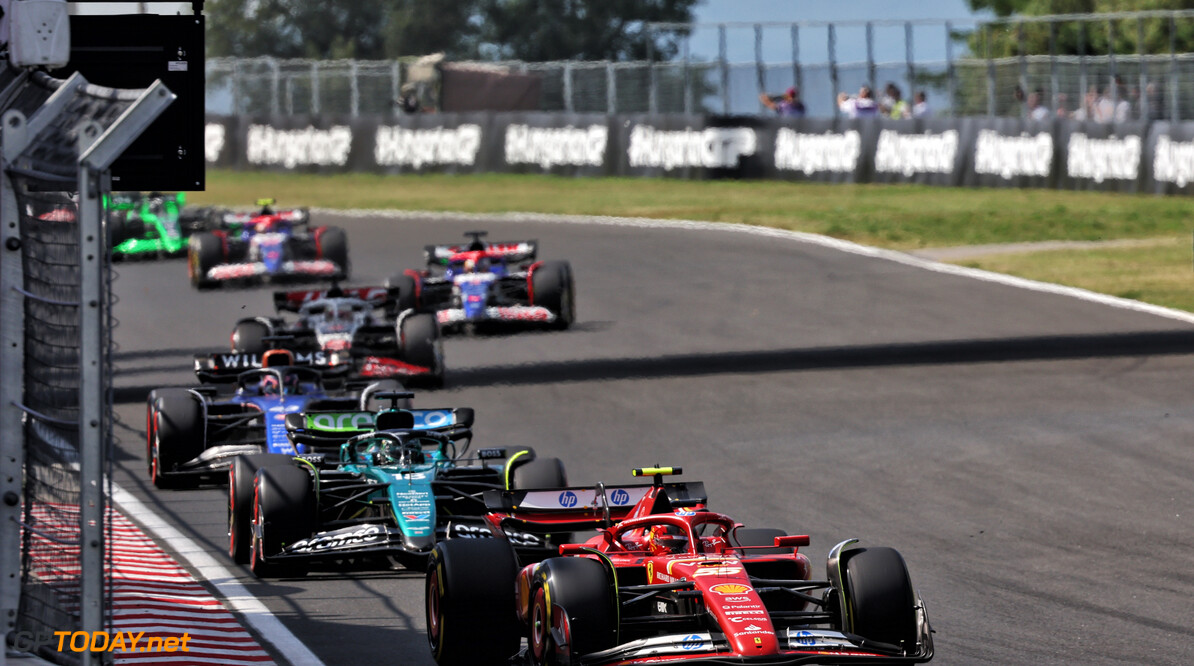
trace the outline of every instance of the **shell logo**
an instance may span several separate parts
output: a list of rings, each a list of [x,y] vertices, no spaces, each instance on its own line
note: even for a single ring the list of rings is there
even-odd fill
[[[749,586],[740,584],[719,584],[708,588],[712,591],[724,595],[738,595],[747,593],[753,589]]]

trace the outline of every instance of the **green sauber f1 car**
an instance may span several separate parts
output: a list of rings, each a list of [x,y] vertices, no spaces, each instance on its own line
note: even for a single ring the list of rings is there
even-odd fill
[[[209,209],[185,208],[185,193],[165,194],[156,192],[145,194],[138,192],[118,192],[104,197],[113,259],[172,257],[186,255],[189,236],[193,233],[207,228],[210,215]]]

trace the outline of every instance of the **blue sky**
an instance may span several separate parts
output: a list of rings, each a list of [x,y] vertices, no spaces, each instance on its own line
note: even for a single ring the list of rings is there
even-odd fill
[[[990,15],[973,13],[965,0],[704,0],[694,11],[699,23],[826,21],[831,22],[945,20],[955,21],[958,27],[965,27],[975,20]],[[913,27],[914,58],[921,61],[945,60],[944,26],[939,24]],[[905,58],[904,31],[902,26],[880,27],[874,27],[876,61],[899,61]],[[837,61],[842,62],[865,61],[864,28],[839,26],[837,33]],[[763,33],[763,57],[766,62],[791,61],[792,49],[789,29],[782,27],[765,27]],[[827,49],[827,29],[809,26],[800,31],[800,59],[807,62],[825,62]],[[754,36],[752,27],[729,28],[727,32],[728,59],[733,62],[754,61]],[[717,29],[711,26],[695,31],[691,44],[692,56],[715,60],[718,50]]]

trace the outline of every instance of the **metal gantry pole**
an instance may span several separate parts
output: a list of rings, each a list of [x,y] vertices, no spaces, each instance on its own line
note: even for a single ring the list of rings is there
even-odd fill
[[[1177,77],[1176,46],[1176,13],[1172,13],[1169,18],[1169,72],[1167,84],[1169,101],[1169,118],[1171,122],[1177,122],[1179,118],[1178,94],[1179,88]]]
[[[874,91],[878,86],[876,79],[876,70],[874,52],[874,44],[873,25],[870,21],[865,24],[865,33],[867,65],[867,74],[868,84]]]
[[[350,113],[353,118],[359,116],[360,104],[359,65],[357,60],[354,59],[350,61],[351,94],[350,92]]]
[[[1025,97],[1030,93],[1028,81],[1025,38],[1025,25],[1022,21],[1017,23],[1017,44],[1018,66],[1018,84],[1020,89]],[[1027,105],[1025,104],[1021,110],[1021,115],[1026,117],[1027,113]]]
[[[989,26],[984,26],[983,30],[985,55],[987,66],[987,115],[993,118],[996,114],[996,92],[995,69],[991,53],[991,37],[988,31]]]
[[[754,24],[754,49],[758,94],[767,92],[765,76],[765,70],[763,58],[763,33],[762,24]]]
[[[1050,83],[1052,106],[1055,112],[1057,111],[1059,98],[1059,78],[1057,70],[1056,46],[1057,36],[1057,25],[1056,21],[1050,21],[1049,26],[1050,31],[1049,38],[1049,43]]]
[[[719,25],[718,29],[719,37],[719,61],[721,77],[722,112],[728,115],[730,110],[729,89],[729,74],[727,58],[727,42],[726,27],[724,23]]]
[[[311,104],[310,108],[312,114],[318,114],[320,111],[320,96],[319,73],[319,61],[313,61],[311,65]]]
[[[692,96],[691,65],[690,43],[691,39],[691,34],[686,37],[682,47],[683,59],[683,110],[686,115],[691,115],[694,107]]]
[[[835,25],[831,23],[827,25],[827,55],[829,71],[833,97],[836,97],[840,90],[839,76],[836,59],[836,34]]]
[[[907,82],[906,95],[904,98],[906,103],[910,102],[914,96],[913,87],[915,84],[915,75],[913,45],[913,31],[911,22],[905,22],[904,26],[905,30],[905,53],[906,75]]]
[[[280,67],[278,61],[273,58],[268,59],[271,69],[271,83],[270,106],[272,115],[277,116],[280,112],[280,94],[279,90],[280,86]]]
[[[1137,36],[1136,41],[1137,45],[1138,67],[1138,80],[1137,85],[1140,103],[1140,120],[1149,120],[1150,114],[1149,102],[1147,93],[1148,77],[1145,64],[1144,53],[1144,20],[1141,18],[1137,18]]]
[[[954,63],[953,53],[952,22],[946,21],[944,25],[945,29],[945,46],[948,87],[949,104],[951,111],[951,115],[957,115],[952,112],[956,104],[957,94],[956,69]]]
[[[794,23],[790,27],[792,55],[793,73],[794,81],[796,86],[800,91],[803,96],[802,66],[801,68],[800,50],[799,25]]]
[[[606,86],[607,108],[607,114],[612,115],[617,113],[617,96],[616,73],[612,62],[606,62]]]
[[[571,62],[565,62],[563,70],[563,100],[564,110],[570,113],[574,111],[573,92],[573,68]]]

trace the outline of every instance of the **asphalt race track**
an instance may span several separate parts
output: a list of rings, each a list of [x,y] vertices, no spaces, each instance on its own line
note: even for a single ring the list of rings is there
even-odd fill
[[[403,268],[420,266],[423,245],[454,240],[473,227],[489,228],[491,240],[539,238],[542,259],[570,259],[577,279],[578,325],[566,332],[449,340],[445,347],[448,390],[419,394],[415,406],[475,406],[477,446],[530,446],[565,460],[572,483],[629,481],[630,466],[657,463],[682,465],[687,479],[706,481],[712,507],[753,525],[812,535],[806,553],[818,564],[836,542],[853,537],[900,550],[929,609],[940,664],[1194,663],[1191,556],[1194,547],[1194,325],[1163,317],[951,275],[794,241],[738,233],[563,224],[319,217],[348,229],[355,284],[375,284]],[[160,492],[149,486],[144,463],[145,393],[156,386],[191,384],[190,353],[225,349],[234,319],[271,311],[270,289],[196,293],[188,286],[184,261],[117,265],[117,482],[226,562],[226,489]],[[325,664],[432,664],[424,637],[422,572],[313,573],[303,578],[258,583],[247,569],[229,567]]]

